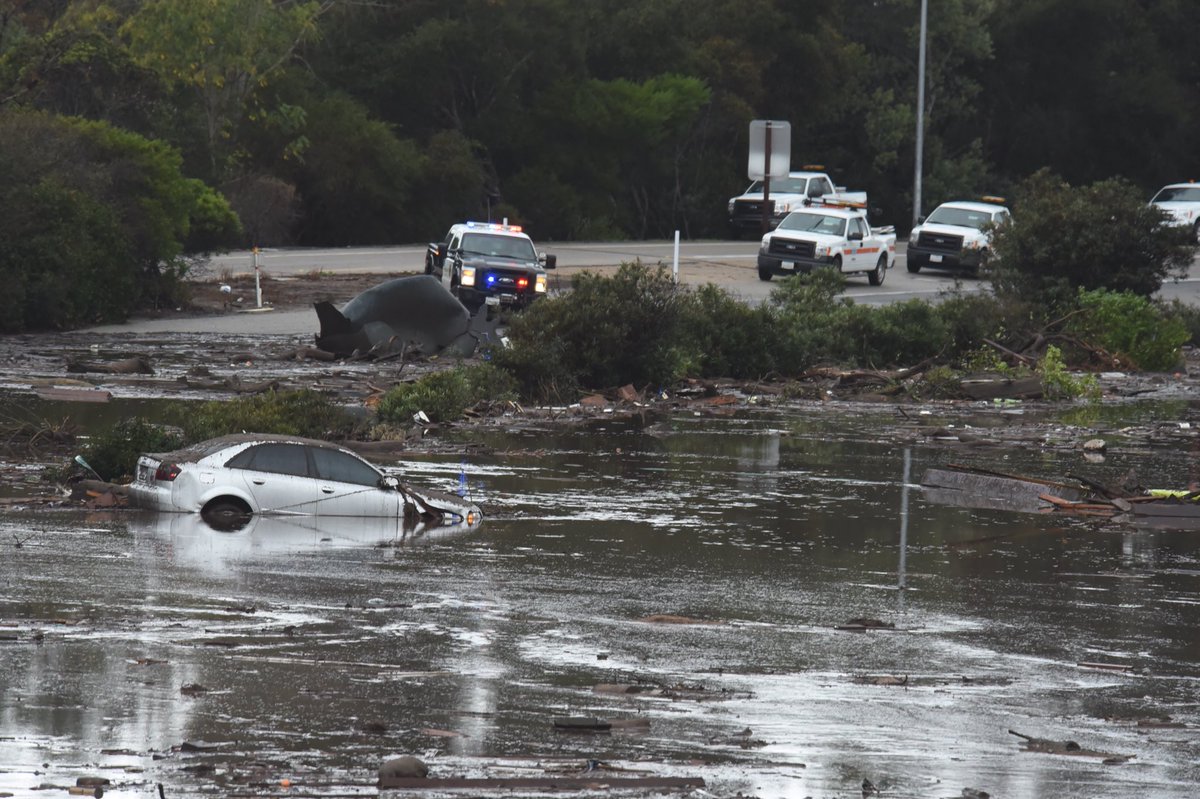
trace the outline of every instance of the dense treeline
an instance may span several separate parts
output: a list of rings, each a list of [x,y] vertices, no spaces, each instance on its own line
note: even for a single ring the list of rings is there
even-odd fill
[[[919,0],[588,0],[8,0],[0,10],[0,120],[28,128],[28,114],[89,119],[110,133],[139,137],[177,152],[181,179],[197,179],[216,192],[175,222],[182,244],[207,208],[206,230],[222,231],[229,243],[336,245],[425,241],[462,217],[507,217],[527,223],[537,238],[658,237],[678,228],[691,237],[723,235],[726,198],[744,188],[747,125],[754,118],[786,119],[793,126],[793,163],[824,163],[844,184],[868,190],[888,221],[904,227],[912,213]],[[1200,118],[1200,16],[1191,0],[930,0],[929,18],[924,206],[959,195],[1005,191],[1043,166],[1076,185],[1120,175],[1147,192],[1166,182],[1200,176],[1200,155],[1193,136]],[[0,138],[0,194],[12,194],[14,179],[61,153],[61,137]],[[241,234],[222,215],[220,196],[237,212]],[[171,248],[148,257],[175,258]],[[201,237],[191,247],[221,242]]]

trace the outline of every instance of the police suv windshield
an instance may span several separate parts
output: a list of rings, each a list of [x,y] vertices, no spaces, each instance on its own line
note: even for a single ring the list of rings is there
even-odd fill
[[[990,213],[985,211],[946,207],[938,207],[926,220],[927,223],[941,224],[973,228],[979,230],[986,224],[992,221]]]
[[[1174,187],[1168,187],[1164,188],[1153,198],[1152,202],[1200,202],[1200,185],[1196,186]]]
[[[778,229],[792,230],[817,233],[838,236],[844,235],[847,221],[843,218],[807,212],[798,212],[790,213],[779,225]]]
[[[463,235],[461,248],[464,254],[469,254],[525,260],[529,261],[536,260],[536,253],[530,240],[522,237],[468,232]]]

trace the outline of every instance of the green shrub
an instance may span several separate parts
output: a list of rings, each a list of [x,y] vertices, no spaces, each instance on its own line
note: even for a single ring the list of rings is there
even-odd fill
[[[205,402],[179,413],[177,421],[189,443],[232,433],[247,432],[303,436],[313,438],[342,438],[349,435],[354,426],[352,419],[344,409],[332,403],[325,395],[313,390],[302,390],[287,392],[272,392],[229,400]]]
[[[1179,321],[1187,331],[1189,336],[1187,343],[1194,345],[1200,345],[1200,306],[1193,305],[1185,303],[1178,299],[1174,299],[1160,306],[1165,318]]]
[[[1162,212],[1146,204],[1142,191],[1124,179],[1108,179],[1082,187],[1073,187],[1044,168],[1027,179],[1018,189],[1012,224],[1002,226],[994,233],[993,246],[996,261],[992,279],[998,293],[1012,293],[1034,299],[1048,307],[1071,307],[1077,288],[1126,291],[1145,296],[1151,296],[1168,276],[1182,273],[1193,257],[1179,230],[1162,225]]]
[[[134,474],[138,457],[145,452],[165,452],[180,448],[185,442],[178,433],[138,417],[133,417],[119,422],[107,431],[90,439],[83,452],[86,461],[104,480],[119,481]]]
[[[774,343],[778,335],[779,323],[776,309],[769,305],[751,306],[712,284],[707,284],[689,294],[684,306],[680,336],[686,346],[688,374],[701,377],[725,377],[737,379],[758,379],[776,370]]]
[[[537,302],[519,316],[508,329],[513,351],[495,353],[496,363],[513,372],[523,391],[537,391],[539,387],[551,389],[573,385],[591,388],[603,388],[633,383],[638,386],[670,384],[683,375],[697,362],[688,353],[695,348],[681,337],[687,290],[675,284],[665,267],[649,268],[639,263],[623,264],[613,278],[584,272],[574,278],[571,293]],[[548,397],[535,393],[527,395],[541,400]]]
[[[1079,291],[1078,306],[1082,313],[1075,315],[1069,320],[1067,330],[1090,344],[1100,346],[1111,353],[1132,362],[1132,366],[1151,371],[1163,371],[1172,369],[1178,364],[1181,346],[1189,340],[1190,332],[1182,320],[1165,314],[1156,304],[1144,297],[1125,292],[1114,292],[1102,290]]]
[[[457,367],[429,374],[413,382],[400,385],[385,394],[379,405],[378,414],[381,421],[394,424],[408,425],[416,412],[424,412],[431,421],[438,422],[452,421],[461,417],[466,409],[482,401],[498,401],[512,399],[516,396],[517,382],[509,373],[491,363]]]
[[[1096,376],[1091,374],[1076,376],[1070,373],[1067,369],[1060,349],[1051,344],[1037,364],[1037,372],[1040,376],[1044,394],[1047,399],[1073,399],[1084,397],[1094,400],[1100,397],[1100,389]]]

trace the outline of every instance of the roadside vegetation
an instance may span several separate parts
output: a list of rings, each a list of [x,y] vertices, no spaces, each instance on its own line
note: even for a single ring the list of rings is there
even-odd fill
[[[768,116],[791,123],[794,164],[821,163],[843,184],[866,188],[885,222],[902,228],[912,208],[919,0],[867,4],[653,0],[420,3],[341,0],[62,0],[9,3],[0,14],[0,271],[10,289],[0,301],[0,330],[59,329],[123,319],[134,308],[176,305],[205,252],[235,246],[399,244],[430,240],[456,221],[506,218],[523,225],[539,240],[722,236],[727,221],[726,199],[744,189],[749,120]],[[1193,143],[1200,98],[1195,91],[1197,16],[1189,3],[1134,0],[949,0],[928,17],[928,41],[936,56],[927,67],[923,191],[925,210],[945,200],[1012,192],[1022,179],[1048,164],[1075,186],[1092,184],[1080,203],[1127,191],[1143,199],[1166,181],[1200,177],[1200,155]],[[1105,259],[1123,261],[1127,280],[1108,288],[1141,291],[1143,243],[1105,238],[1105,215],[1070,235],[1086,239],[1076,278]],[[1013,280],[1034,279],[1054,252],[1014,246],[1029,258]],[[1115,173],[1132,181],[1105,183]]]

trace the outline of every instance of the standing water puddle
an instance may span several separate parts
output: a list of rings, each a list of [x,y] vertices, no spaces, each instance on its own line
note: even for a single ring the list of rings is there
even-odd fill
[[[1180,797],[1197,776],[1200,685],[1200,533],[1142,530],[1078,518],[951,507],[927,502],[917,484],[924,469],[964,458],[1010,472],[1058,476],[1080,470],[1079,454],[1000,449],[968,453],[881,443],[870,417],[757,415],[675,419],[638,431],[614,425],[581,431],[459,432],[489,447],[466,465],[472,496],[489,516],[481,528],[406,534],[379,522],[258,519],[236,533],[213,532],[195,517],[133,513],[0,516],[0,794],[55,796],[82,777],[107,778],[106,796],[259,795],[376,795],[376,770],[385,759],[415,753],[436,777],[531,777],[595,773],[704,779],[706,796],[858,796],[866,779],[885,797],[958,797],[969,787],[1000,797]],[[461,465],[458,458],[420,457],[403,464],[416,484],[454,490]],[[1150,479],[1182,480],[1187,454],[1131,454]],[[608,732],[562,731],[553,725],[562,716],[614,721]],[[1058,751],[1026,751],[1011,732],[1079,746]],[[855,619],[892,626],[860,632],[840,629]],[[1113,458],[1111,474],[1133,465]]]

